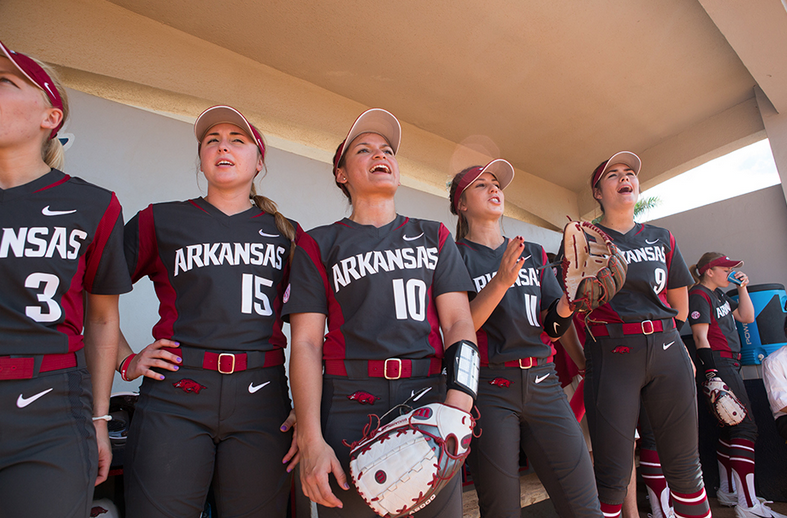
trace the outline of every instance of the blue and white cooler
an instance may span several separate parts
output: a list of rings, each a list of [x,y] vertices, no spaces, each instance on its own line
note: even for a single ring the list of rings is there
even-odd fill
[[[787,344],[784,328],[787,302],[787,293],[784,286],[780,284],[761,284],[747,286],[755,311],[755,321],[749,325],[736,322],[742,346],[741,355],[741,364],[746,365],[756,365],[761,364],[762,360],[772,352]],[[733,300],[738,301],[738,291],[734,289],[727,293]]]

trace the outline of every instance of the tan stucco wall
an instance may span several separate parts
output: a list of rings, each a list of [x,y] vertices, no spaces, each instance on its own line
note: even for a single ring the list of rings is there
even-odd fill
[[[367,107],[237,54],[102,0],[36,0],[4,0],[0,5],[0,34],[8,46],[62,67],[67,86],[122,103],[190,120],[211,104],[224,103],[239,107],[279,147],[327,163],[355,117]],[[399,159],[403,175],[403,184],[429,193],[446,196],[445,182],[449,177],[449,166],[458,150],[457,144],[403,122],[403,141]],[[576,193],[521,171],[517,171],[518,180],[525,180],[528,187],[509,199],[508,214],[523,221],[548,228],[562,226],[565,216],[578,217]],[[472,151],[460,150],[464,154],[473,155]]]

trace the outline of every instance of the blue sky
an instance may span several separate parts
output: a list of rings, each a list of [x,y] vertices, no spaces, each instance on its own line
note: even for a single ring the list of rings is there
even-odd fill
[[[777,171],[768,140],[765,139],[713,160],[673,178],[642,193],[640,197],[658,196],[661,200],[658,206],[639,219],[646,221],[656,219],[768,187],[780,183],[780,178]]]

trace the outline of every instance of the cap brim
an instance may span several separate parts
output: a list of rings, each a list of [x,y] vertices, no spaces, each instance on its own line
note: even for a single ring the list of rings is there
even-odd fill
[[[220,105],[211,107],[207,109],[199,115],[194,125],[194,131],[196,139],[201,142],[208,130],[218,124],[227,123],[237,126],[244,130],[249,136],[253,136],[253,132],[250,124],[244,116],[237,110],[229,106]]]
[[[208,131],[213,127],[219,124],[227,123],[237,126],[247,133],[256,143],[258,148],[263,156],[265,155],[265,146],[261,135],[256,131],[248,120],[237,110],[229,106],[223,105],[217,105],[207,109],[198,116],[194,125],[194,131],[197,141],[201,143]]]
[[[741,261],[737,261],[726,258],[725,260],[721,260],[714,266],[718,266],[734,268],[739,268],[743,266],[745,262]]]
[[[338,164],[345,153],[348,146],[359,136],[366,133],[373,133],[378,134],[385,138],[395,154],[397,153],[401,142],[401,126],[397,118],[389,112],[383,109],[377,108],[373,108],[362,113],[355,121],[347,135],[341,152],[337,158],[336,163]]]
[[[635,175],[638,175],[641,169],[641,159],[635,154],[628,151],[622,151],[615,154],[608,160],[603,172],[601,174],[599,178],[603,176],[610,168],[617,164],[622,163],[630,167],[634,171]]]
[[[512,181],[515,175],[514,167],[505,159],[495,159],[487,164],[481,171],[476,178],[485,172],[489,172],[495,176],[499,183],[501,190],[504,190]]]

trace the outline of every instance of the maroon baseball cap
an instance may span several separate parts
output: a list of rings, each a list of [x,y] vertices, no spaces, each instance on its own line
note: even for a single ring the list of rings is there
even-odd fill
[[[0,48],[4,54],[27,79],[46,94],[52,106],[64,112],[64,105],[60,94],[54,82],[47,72],[37,63],[31,58],[23,54],[10,50],[0,41]],[[56,128],[52,130],[49,138],[53,140],[65,121],[65,116]]]
[[[500,186],[500,190],[504,189],[510,184],[514,177],[515,173],[514,167],[510,163],[504,159],[494,159],[485,166],[481,167],[475,167],[467,171],[459,181],[454,197],[454,209],[458,211],[458,206],[462,193],[475,181],[484,173],[488,172],[494,175],[498,181]]]
[[[203,138],[211,128],[219,124],[226,123],[232,124],[242,129],[255,140],[257,146],[263,158],[265,157],[265,146],[261,135],[245,117],[238,110],[226,105],[217,105],[209,108],[202,112],[197,118],[194,124],[194,132],[198,142],[201,143]]]
[[[743,266],[744,262],[740,261],[732,260],[727,256],[720,255],[720,256],[714,259],[703,265],[698,267],[698,271],[701,276],[709,269],[715,267],[722,267],[739,268]]]
[[[378,108],[375,108],[364,111],[355,121],[343,142],[338,147],[334,156],[333,165],[334,174],[346,151],[346,146],[352,143],[355,138],[364,133],[373,133],[378,134],[385,138],[392,149],[395,155],[398,151],[401,141],[401,126],[397,118],[389,112],[383,109]]]
[[[641,159],[635,154],[628,151],[622,151],[615,154],[609,159],[598,166],[594,172],[592,186],[595,187],[604,174],[613,166],[620,163],[626,164],[634,171],[635,175],[639,174],[641,167]]]

